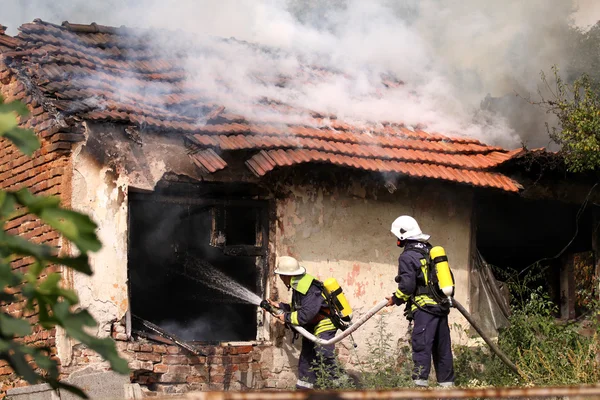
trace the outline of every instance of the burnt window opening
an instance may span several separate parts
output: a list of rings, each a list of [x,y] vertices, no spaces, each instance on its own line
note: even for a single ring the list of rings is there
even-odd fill
[[[493,266],[496,279],[506,281],[507,276],[517,274],[521,280],[530,271],[529,277],[537,278],[527,282],[527,287],[534,289],[540,286],[549,294],[551,299],[559,308],[558,317],[569,319],[586,312],[584,308],[577,306],[577,292],[581,292],[582,282],[578,280],[589,269],[590,255],[594,232],[593,220],[594,206],[589,206],[582,210],[580,205],[547,200],[533,200],[516,197],[480,194],[476,204],[476,247],[487,262]]]
[[[155,194],[132,193],[129,200],[129,219],[128,268],[130,311],[136,318],[132,318],[132,330],[142,334],[146,331],[143,325],[136,322],[140,319],[151,322],[175,337],[186,341],[205,342],[240,341],[257,340],[260,313],[257,307],[212,287],[206,277],[213,270],[228,276],[264,299],[267,265],[268,219],[268,201],[218,196],[208,196],[198,197],[180,193],[172,194]]]

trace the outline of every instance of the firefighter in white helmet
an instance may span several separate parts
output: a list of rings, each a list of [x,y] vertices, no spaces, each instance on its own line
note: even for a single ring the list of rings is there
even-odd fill
[[[427,284],[429,252],[432,247],[428,242],[430,235],[423,233],[415,219],[410,216],[404,215],[399,217],[392,223],[391,231],[397,238],[397,245],[404,249],[399,258],[398,274],[395,280],[398,284],[398,289],[388,298],[388,306],[395,305],[399,306],[406,303],[407,319],[415,321],[411,339],[414,367],[412,379],[416,386],[428,386],[428,380],[432,358],[439,386],[453,386],[454,380],[453,360],[448,319],[449,307],[436,301],[429,291]]]
[[[281,309],[285,312],[276,316],[282,323],[301,326],[316,336],[325,340],[331,339],[335,336],[337,329],[329,316],[329,308],[322,293],[322,284],[315,278],[307,273],[295,258],[287,256],[278,257],[276,270],[274,271],[288,288],[293,290],[291,304],[268,301],[271,306]],[[316,374],[313,370],[315,361],[321,363],[328,370],[332,380],[336,378],[335,365],[335,345],[317,345],[313,342],[303,337],[298,367],[298,379],[296,385],[296,389],[312,389],[316,380]]]

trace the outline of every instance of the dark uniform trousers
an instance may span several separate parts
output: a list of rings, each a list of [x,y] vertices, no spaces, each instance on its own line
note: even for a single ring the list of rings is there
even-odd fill
[[[314,369],[317,368],[318,371],[323,371],[328,375],[331,380],[335,379],[335,344],[325,345],[318,345],[302,336],[302,349],[299,357],[297,389],[310,389],[314,387],[316,381],[317,375]],[[336,330],[331,330],[319,333],[316,337],[326,340],[332,339],[336,334]]]
[[[442,316],[435,315],[419,310],[415,310],[414,315],[414,325],[412,339],[413,361],[414,362],[413,381],[418,382],[426,386],[430,370],[432,357],[438,383],[442,384],[446,383],[451,384],[454,380],[453,359],[451,345],[450,332],[448,324],[448,315]]]

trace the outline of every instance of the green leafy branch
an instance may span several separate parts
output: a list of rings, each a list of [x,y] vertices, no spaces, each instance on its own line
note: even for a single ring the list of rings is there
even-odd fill
[[[551,128],[547,125],[548,132],[553,141],[561,146],[561,152],[564,156],[568,171],[575,172],[597,171],[600,166],[600,97],[595,89],[594,83],[586,73],[571,84],[566,83],[559,74],[558,67],[552,67],[554,83],[550,84],[545,74],[541,73],[542,80],[546,88],[551,94],[551,99],[542,98],[538,104],[545,108],[549,112],[556,115],[560,126]]]
[[[79,300],[76,292],[61,286],[61,274],[57,272],[46,273],[49,265],[61,265],[87,275],[92,275],[88,253],[100,250],[101,244],[96,234],[96,224],[86,215],[60,207],[60,201],[57,197],[35,196],[26,189],[15,191],[0,191],[0,222],[3,228],[0,232],[0,303],[5,310],[7,305],[24,303],[24,309],[38,316],[38,324],[44,329],[49,330],[59,327],[63,328],[67,335],[100,354],[116,372],[126,374],[128,370],[127,362],[118,355],[114,342],[111,338],[99,338],[86,332],[85,328],[98,326],[88,310],[76,310]],[[63,388],[87,399],[87,395],[80,389],[60,381],[57,361],[53,359],[49,348],[28,346],[21,339],[32,333],[32,326],[27,319],[11,315],[4,311],[0,311],[0,359],[5,360],[15,372],[30,384],[45,382],[55,389]],[[43,244],[37,244],[7,232],[5,228],[7,222],[24,213],[32,214],[74,244],[78,252],[77,256],[60,255],[56,248]],[[22,152],[31,156],[40,146],[38,138],[32,131],[19,128],[16,116],[27,116],[27,107],[17,101],[5,104],[0,96],[0,136],[9,140]],[[24,273],[12,268],[11,261],[26,257],[33,261]]]

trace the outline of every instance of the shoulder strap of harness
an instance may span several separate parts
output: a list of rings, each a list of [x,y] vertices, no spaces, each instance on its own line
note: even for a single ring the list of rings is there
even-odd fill
[[[422,260],[426,261],[419,266],[421,267],[426,266],[426,276],[424,276],[424,282],[418,282],[418,284],[415,295],[431,295],[431,291],[429,285],[431,281],[432,277],[431,258],[428,250],[429,249],[425,248],[414,247],[410,249],[422,255],[421,261]]]
[[[338,329],[343,330],[347,329],[349,325],[343,321],[341,316],[338,311],[338,308],[342,308],[338,301],[336,296],[343,291],[341,287],[331,293],[328,293],[325,288],[323,283],[316,279],[312,282],[320,289],[325,300],[326,306],[321,309],[319,314],[327,318],[330,318],[334,326]]]

